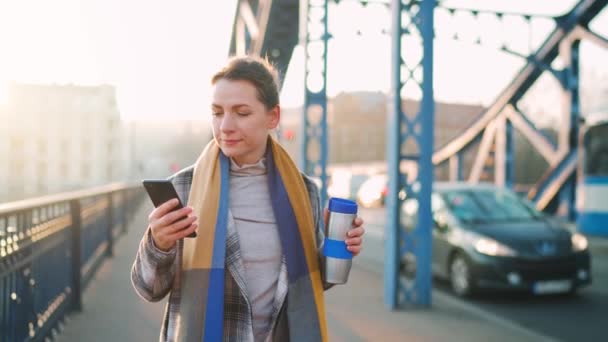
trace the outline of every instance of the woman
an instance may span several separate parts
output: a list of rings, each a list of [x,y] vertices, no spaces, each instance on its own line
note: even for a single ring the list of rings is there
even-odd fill
[[[323,295],[323,290],[331,286],[322,280],[323,255],[319,253],[324,238],[322,219],[327,222],[327,210],[322,216],[317,188],[311,180],[299,172],[288,155],[269,134],[279,124],[280,114],[277,71],[265,61],[251,56],[233,59],[213,77],[212,122],[214,137],[194,165],[175,174],[171,179],[183,203],[189,203],[184,209],[172,211],[178,202],[170,201],[153,210],[149,216],[149,227],[141,242],[131,274],[133,284],[138,294],[148,301],[158,301],[170,293],[160,337],[161,341],[314,341],[327,340]],[[364,230],[362,219],[356,218],[346,243],[354,256],[360,252]],[[184,238],[194,231],[198,231],[197,238]]]

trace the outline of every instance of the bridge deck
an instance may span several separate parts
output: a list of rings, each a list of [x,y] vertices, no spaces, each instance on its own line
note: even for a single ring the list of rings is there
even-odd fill
[[[432,341],[452,340],[473,341],[498,340],[534,340],[535,336],[506,325],[489,320],[446,299],[442,296],[435,296],[433,308],[429,310],[414,309],[391,312],[384,309],[383,298],[382,268],[364,260],[364,256],[355,262],[348,285],[336,287],[326,292],[327,317],[331,341]],[[83,312],[71,315],[58,338],[59,342],[86,341],[90,342],[105,341],[157,341],[164,303],[147,303],[138,297],[131,286],[129,273],[136,250],[144,228],[150,208],[146,203],[137,213],[128,233],[115,244],[115,256],[103,264],[89,288],[85,291],[83,301]]]

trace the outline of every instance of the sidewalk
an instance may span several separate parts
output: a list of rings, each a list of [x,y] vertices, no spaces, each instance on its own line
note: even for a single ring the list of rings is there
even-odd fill
[[[160,325],[166,300],[159,303],[148,303],[139,298],[131,286],[130,271],[141,237],[146,227],[147,215],[150,209],[148,202],[144,202],[132,224],[128,228],[128,233],[120,238],[114,245],[114,257],[105,261],[83,295],[83,309],[82,313],[72,315],[65,326],[64,331],[59,334],[57,342],[103,342],[158,341]]]
[[[347,285],[334,287],[326,292],[326,302],[330,341],[528,341],[536,341],[551,340],[543,336],[533,333],[481,310],[476,309],[471,305],[465,304],[437,291],[433,291],[433,306],[429,309],[405,309],[392,312],[386,309],[383,302],[383,281],[381,273],[377,267],[370,268],[372,264],[360,262],[354,265]]]
[[[383,302],[383,281],[380,268],[371,268],[363,262],[355,262],[348,285],[337,286],[326,292],[326,304],[330,341],[489,341],[540,341],[543,337],[489,317],[483,313],[468,309],[447,296],[434,292],[432,309],[411,309],[392,312],[385,309]],[[132,341],[157,341],[164,303],[146,303],[137,296],[131,287],[129,272],[150,208],[144,206],[139,212],[134,225],[129,228],[129,233],[115,244],[115,256],[104,263],[96,277],[84,294],[82,313],[71,316],[57,340],[61,342]]]

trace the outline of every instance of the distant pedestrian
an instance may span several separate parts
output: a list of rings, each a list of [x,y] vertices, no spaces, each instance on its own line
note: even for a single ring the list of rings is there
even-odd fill
[[[131,274],[133,284],[138,294],[148,301],[158,301],[170,294],[160,336],[161,341],[328,341],[323,291],[331,286],[322,279],[323,256],[319,252],[324,240],[323,225],[327,223],[327,212],[322,212],[318,189],[312,180],[300,172],[288,154],[269,133],[279,125],[280,113],[277,72],[267,61],[254,57],[238,57],[230,60],[227,65],[213,76],[212,121],[214,139],[205,148],[195,164],[170,177],[186,208],[171,212],[177,202],[167,202],[149,213],[149,226],[141,242]],[[346,241],[349,251],[357,255],[362,248],[363,220],[357,217]],[[199,235],[195,238],[183,238],[194,231]]]

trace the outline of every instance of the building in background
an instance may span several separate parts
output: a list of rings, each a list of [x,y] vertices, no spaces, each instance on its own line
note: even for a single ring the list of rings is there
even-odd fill
[[[386,160],[386,133],[389,98],[381,92],[354,92],[352,93],[342,93],[328,100],[329,164],[358,163]],[[435,148],[440,147],[455,137],[471,124],[476,117],[485,109],[481,106],[475,105],[446,103],[436,102],[435,135],[434,140]],[[300,146],[302,134],[302,108],[289,108],[284,110],[281,119],[282,143],[296,161],[300,162]],[[419,101],[403,100],[403,110],[408,113],[416,114],[419,108]]]
[[[192,120],[184,121],[180,120],[146,121],[142,120],[129,123],[130,139],[134,143],[131,147],[131,155],[130,159],[132,167],[128,178],[137,181],[146,178],[165,178],[185,167],[193,165],[212,136],[210,125],[206,120]]]
[[[36,85],[12,83],[9,87],[7,103],[0,112],[0,187],[0,200],[4,202],[126,180],[128,164],[127,133],[120,120],[114,87],[108,85],[94,86],[58,85]]]

